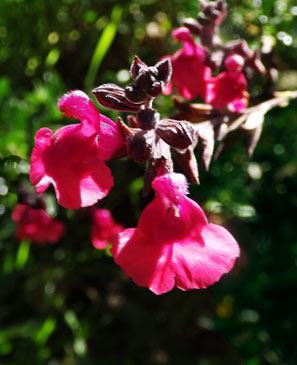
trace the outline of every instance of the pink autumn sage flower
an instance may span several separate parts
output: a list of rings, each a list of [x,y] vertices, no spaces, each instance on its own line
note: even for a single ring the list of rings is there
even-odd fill
[[[27,239],[40,244],[48,242],[53,244],[59,240],[65,229],[65,227],[63,223],[49,217],[46,213],[44,209],[34,209],[28,205],[18,204],[15,208],[12,213],[12,218],[17,224],[17,228],[15,234],[16,238],[21,241]]]
[[[153,185],[156,195],[155,199],[146,207],[141,216],[137,227],[124,230],[119,236],[118,242],[112,246],[111,251],[114,257],[115,262],[120,265],[124,272],[140,286],[147,287],[156,294],[160,294],[170,291],[175,285],[183,290],[206,288],[219,280],[221,276],[231,270],[236,259],[239,255],[239,246],[231,234],[221,226],[208,223],[205,214],[197,203],[187,197],[187,183],[183,174],[169,173],[155,178]]]
[[[249,96],[247,89],[247,81],[242,71],[244,64],[244,58],[237,54],[226,57],[225,64],[226,71],[220,73],[209,81],[206,94],[205,101],[218,109],[226,108],[232,112],[242,112],[248,106]]]
[[[92,205],[106,196],[113,185],[113,178],[110,170],[103,161],[111,158],[124,148],[124,141],[116,123],[99,113],[95,106],[87,95],[81,91],[77,90],[69,92],[62,97],[58,104],[59,109],[67,116],[81,120],[81,124],[74,124],[63,127],[54,133],[49,128],[42,128],[37,131],[35,138],[35,146],[32,153],[30,171],[30,178],[38,193],[44,192],[51,183],[54,187],[59,204],[68,209],[75,209]]]
[[[182,27],[172,31],[172,36],[183,43],[183,48],[176,52],[173,56],[169,56],[172,62],[173,72],[171,82],[165,89],[164,92],[167,95],[171,93],[173,84],[175,85],[178,93],[186,99],[192,99],[199,95],[204,98],[206,83],[211,77],[211,69],[204,64],[206,53],[204,49],[194,41],[189,30],[189,29]]]
[[[113,244],[117,239],[118,234],[123,231],[124,227],[116,223],[113,218],[109,210],[105,209],[95,208],[92,213],[93,222],[91,232],[91,240],[94,247],[98,249],[105,249],[109,244]]]

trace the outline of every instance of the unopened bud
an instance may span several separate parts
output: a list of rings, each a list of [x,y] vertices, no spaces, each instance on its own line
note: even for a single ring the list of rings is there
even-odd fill
[[[225,0],[218,0],[217,3],[217,9],[222,12],[223,10],[224,12],[227,8],[227,5]]]
[[[170,146],[180,150],[184,150],[185,149],[194,143],[195,139],[195,131],[190,122],[184,121],[180,121],[167,119],[163,119],[158,125],[156,131],[160,138],[161,138]]]
[[[231,41],[226,44],[226,48],[227,54],[228,55],[235,53],[238,54],[244,58],[245,60],[250,58],[254,55],[253,54],[249,48],[249,47],[246,41],[244,40],[234,40],[236,41]]]
[[[116,85],[112,84],[104,84],[92,90],[92,92],[99,103],[106,107],[114,110],[123,111],[133,112],[137,111],[140,107],[140,105],[136,105],[130,102],[126,97],[124,89]]]
[[[201,0],[200,1],[199,6],[200,4],[200,9],[203,13],[208,6],[209,6],[207,1]]]
[[[155,67],[157,70],[158,71],[157,78],[159,81],[163,81],[166,86],[170,81],[172,76],[172,64],[170,58],[165,58],[157,63],[155,66]]]
[[[135,80],[136,85],[141,89],[146,89],[148,85],[150,82],[150,76],[148,72],[148,71],[141,70]]]
[[[155,66],[152,66],[148,67],[149,74],[155,78],[156,79],[158,75],[158,70]]]
[[[188,18],[183,21],[183,25],[191,31],[191,33],[192,33],[199,36],[201,32],[201,26],[198,22],[198,21],[192,18]]]
[[[254,52],[252,57],[247,61],[247,65],[256,71],[262,74],[266,74],[266,70],[265,67],[262,62],[260,58],[260,54],[259,50],[256,49]]]
[[[215,20],[219,17],[220,13],[216,8],[212,7],[208,7],[205,11],[205,15],[213,20]]]
[[[161,81],[155,81],[157,82],[153,82],[151,86],[149,87],[147,91],[150,96],[155,97],[161,94],[163,90],[163,85],[165,84]]]
[[[128,85],[125,89],[125,95],[128,100],[133,103],[138,104],[142,104],[147,98],[147,94],[141,89],[135,85],[131,84],[133,85]]]
[[[156,110],[152,109],[141,109],[137,114],[137,122],[140,129],[146,130],[153,129],[158,121],[159,121],[160,116],[158,112]]]
[[[144,162],[148,160],[151,156],[152,150],[152,137],[148,132],[142,131],[138,131],[133,137],[128,139],[127,142],[127,151],[129,156],[136,162]]]
[[[211,25],[212,21],[210,19],[202,17],[198,17],[197,20],[200,24],[201,25],[204,27]]]
[[[130,71],[132,76],[135,81],[137,77],[138,76],[140,71],[144,69],[147,69],[148,67],[145,63],[140,60],[138,56],[135,56],[133,63],[132,63]]]

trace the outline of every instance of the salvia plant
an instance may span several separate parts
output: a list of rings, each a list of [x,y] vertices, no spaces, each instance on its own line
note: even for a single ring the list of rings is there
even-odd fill
[[[45,127],[37,131],[30,165],[30,179],[38,194],[43,193],[52,183],[59,204],[68,209],[77,209],[94,205],[108,195],[114,184],[112,172],[106,164],[109,160],[127,157],[138,163],[144,163],[144,183],[143,194],[148,195],[152,188],[155,196],[141,214],[136,228],[125,228],[115,222],[107,209],[91,208],[93,223],[91,238],[93,245],[100,250],[112,244],[110,251],[115,261],[137,285],[147,287],[156,294],[168,292],[175,286],[183,290],[206,288],[214,283],[231,270],[240,252],[239,245],[231,234],[220,225],[209,223],[201,207],[188,196],[188,180],[199,185],[199,172],[197,159],[202,162],[202,169],[207,170],[213,158],[217,158],[226,146],[226,141],[235,131],[244,134],[248,141],[248,154],[252,155],[261,135],[265,114],[273,107],[286,105],[290,99],[297,96],[297,91],[277,92],[274,87],[277,76],[277,68],[272,56],[272,49],[266,49],[265,54],[257,49],[251,50],[244,39],[224,43],[220,36],[219,28],[228,12],[225,0],[200,1],[200,12],[197,18],[185,19],[182,27],[174,30],[171,34],[182,46],[174,55],[166,55],[151,67],[136,55],[130,69],[132,83],[123,88],[112,83],[106,83],[95,88],[92,92],[100,104],[110,109],[129,114],[126,121],[119,116],[115,122],[101,114],[87,94],[79,90],[70,91],[59,100],[58,107],[64,115],[81,122],[62,127],[55,132]],[[35,197],[28,206],[29,197],[23,199],[28,205],[19,204],[13,213],[13,218],[18,224],[17,236],[41,243],[45,241],[56,242],[65,229],[63,224],[48,217],[41,199]],[[172,96],[177,112],[162,119],[153,101],[161,94],[170,95],[175,93],[180,96]],[[248,81],[258,74],[265,85],[263,93],[254,100],[250,99]],[[184,173],[176,173],[176,163]],[[196,97],[200,102],[192,103]]]

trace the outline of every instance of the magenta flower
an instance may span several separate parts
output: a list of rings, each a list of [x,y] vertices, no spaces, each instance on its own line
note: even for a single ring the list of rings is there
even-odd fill
[[[51,183],[54,187],[58,202],[67,209],[75,209],[92,205],[106,196],[113,185],[113,179],[110,169],[105,165],[104,161],[118,154],[124,147],[124,141],[116,123],[99,113],[95,106],[86,94],[77,90],[65,94],[60,100],[58,104],[59,109],[67,116],[81,120],[81,124],[68,125],[53,133],[49,128],[43,128],[37,131],[35,138],[35,146],[32,153],[30,171],[30,178],[38,193],[44,192]]]
[[[249,95],[247,91],[247,81],[242,71],[244,64],[244,59],[240,55],[234,54],[226,58],[225,63],[226,71],[219,73],[216,77],[212,78],[208,84],[205,99],[206,102],[219,109],[227,108],[230,112],[240,112],[247,108],[249,99]]]
[[[123,231],[124,227],[114,221],[111,214],[109,210],[97,208],[93,210],[93,223],[91,231],[91,240],[94,247],[98,249],[105,249],[109,244],[113,244],[117,239],[118,234]]]
[[[17,224],[17,229],[15,233],[17,239],[20,240],[28,239],[33,242],[41,244],[46,242],[55,243],[59,240],[64,231],[65,227],[63,223],[49,217],[46,213],[44,209],[34,209],[29,206],[21,204],[18,204],[15,208],[12,213],[12,218]]]
[[[182,27],[173,31],[172,34],[175,38],[183,43],[183,48],[176,52],[173,56],[169,56],[172,62],[173,72],[171,82],[165,89],[164,93],[168,95],[172,92],[172,85],[175,84],[178,94],[187,99],[192,99],[199,95],[204,98],[205,92],[205,87],[207,82],[211,77],[211,69],[204,64],[206,53],[204,49],[194,41],[188,28]]]
[[[137,227],[124,230],[119,236],[118,242],[112,246],[111,251],[114,257],[115,262],[120,265],[127,275],[131,277],[139,286],[146,286],[157,295],[170,291],[175,285],[182,290],[205,288],[219,280],[221,276],[231,270],[236,259],[239,255],[239,246],[233,237],[227,230],[220,226],[208,223],[205,214],[196,202],[186,197],[187,191],[187,183],[185,178],[182,174],[170,173],[156,178],[153,183],[153,187],[156,193],[155,199],[146,207],[141,216]]]

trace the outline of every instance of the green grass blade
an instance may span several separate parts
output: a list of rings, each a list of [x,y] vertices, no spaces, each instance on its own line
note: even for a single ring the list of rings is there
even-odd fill
[[[113,41],[116,34],[119,22],[121,18],[122,12],[122,8],[118,6],[115,6],[112,11],[111,16],[111,20],[108,24],[104,29],[99,39],[93,55],[90,64],[87,74],[84,81],[85,88],[88,92],[94,85],[95,78],[99,68],[105,56]]]

